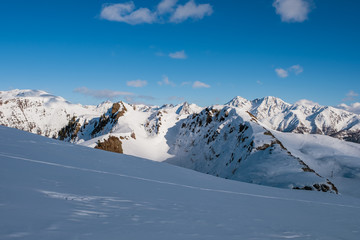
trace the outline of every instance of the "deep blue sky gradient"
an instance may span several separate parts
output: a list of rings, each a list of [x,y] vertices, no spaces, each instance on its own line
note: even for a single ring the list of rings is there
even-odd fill
[[[103,4],[109,1],[92,0],[72,1],[67,0],[39,1],[0,1],[0,90],[8,90],[16,88],[25,89],[41,89],[63,97],[75,103],[95,104],[107,99],[96,99],[73,92],[74,88],[85,87],[95,90],[106,89],[131,92],[138,95],[153,96],[155,100],[137,99],[150,104],[178,103],[167,98],[175,96],[202,106],[226,102],[236,95],[251,99],[272,95],[291,103],[304,98],[326,105],[339,105],[350,90],[360,93],[360,1],[314,0],[315,8],[309,13],[309,19],[301,23],[287,23],[282,21],[269,0],[240,1],[228,0],[197,0],[196,3],[210,3],[213,7],[214,13],[201,20],[188,20],[182,23],[147,24],[133,25],[100,19],[99,15]],[[293,74],[286,78],[279,78],[275,72],[275,68],[286,68],[297,64],[301,65],[305,71],[298,75]],[[188,59],[172,59],[158,54],[166,54],[184,49]],[[126,82],[137,79],[147,80],[148,85],[142,88],[127,87]],[[181,82],[193,82],[199,81],[209,84],[210,88],[193,89],[190,85],[181,86]],[[154,9],[159,1],[134,1],[136,6]],[[164,74],[178,86],[160,86],[156,83],[162,80]],[[355,97],[352,101],[360,101],[359,97]],[[127,2],[119,0],[110,3]]]

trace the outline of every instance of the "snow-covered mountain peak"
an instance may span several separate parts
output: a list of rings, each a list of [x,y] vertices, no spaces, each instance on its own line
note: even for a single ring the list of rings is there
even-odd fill
[[[251,113],[255,115],[259,120],[263,119],[281,114],[281,113],[291,106],[291,105],[283,101],[282,99],[270,96],[259,99],[254,99],[256,100],[251,101],[252,105]]]
[[[255,99],[252,101],[253,107],[262,106],[275,106],[283,108],[290,106],[291,105],[287,103],[281,99],[273,96],[269,96],[258,99]]]
[[[251,107],[251,102],[248,100],[240,96],[237,96],[233,98],[233,99],[226,103],[226,105],[228,105],[234,107],[242,108],[247,109]]]
[[[15,90],[5,91],[1,91],[0,94],[0,98],[4,101],[11,99],[17,99],[19,98],[26,99],[41,100],[45,102],[49,101],[53,101],[65,102],[69,103],[64,98],[50,94],[50,93],[40,90],[33,90],[27,89],[23,90],[17,89],[13,89]]]
[[[176,109],[176,114],[182,115],[186,115],[196,113],[201,111],[203,109],[195,104],[190,104],[187,102],[185,102],[179,106],[177,110]]]

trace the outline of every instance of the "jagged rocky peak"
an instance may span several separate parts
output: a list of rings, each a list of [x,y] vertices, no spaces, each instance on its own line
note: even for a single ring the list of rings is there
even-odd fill
[[[237,96],[232,99],[232,100],[225,104],[233,107],[243,108],[247,109],[251,107],[251,102],[248,100],[242,97],[238,96]]]

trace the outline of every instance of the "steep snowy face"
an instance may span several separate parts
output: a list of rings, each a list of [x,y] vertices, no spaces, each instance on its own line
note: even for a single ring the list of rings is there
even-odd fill
[[[293,156],[275,136],[265,128],[259,125],[255,117],[250,113],[226,106],[216,108],[207,108],[198,114],[194,114],[183,120],[177,123],[178,134],[170,145],[169,153],[175,156],[166,161],[170,163],[220,177],[263,185],[286,188],[313,190],[328,192],[337,192],[336,188],[329,180],[322,177],[312,169],[302,160]]]
[[[278,115],[284,112],[284,111],[291,105],[286,103],[282,100],[281,99],[270,96],[268,97],[263,98],[259,99],[256,99],[251,102],[252,104],[251,113],[257,117],[259,119],[265,119],[270,117],[270,118]]]

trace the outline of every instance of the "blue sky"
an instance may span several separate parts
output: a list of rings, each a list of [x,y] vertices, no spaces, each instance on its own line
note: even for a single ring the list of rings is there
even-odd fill
[[[236,95],[251,99],[272,95],[291,103],[301,99],[308,99],[324,105],[352,104],[360,101],[360,18],[358,14],[360,1],[318,0],[261,0],[247,1],[221,0],[150,0],[116,1],[86,0],[72,1],[68,0],[38,1],[0,1],[0,89],[41,89],[63,97],[74,103],[95,104],[107,99],[153,104],[174,103],[189,101],[203,106],[227,102]]]

